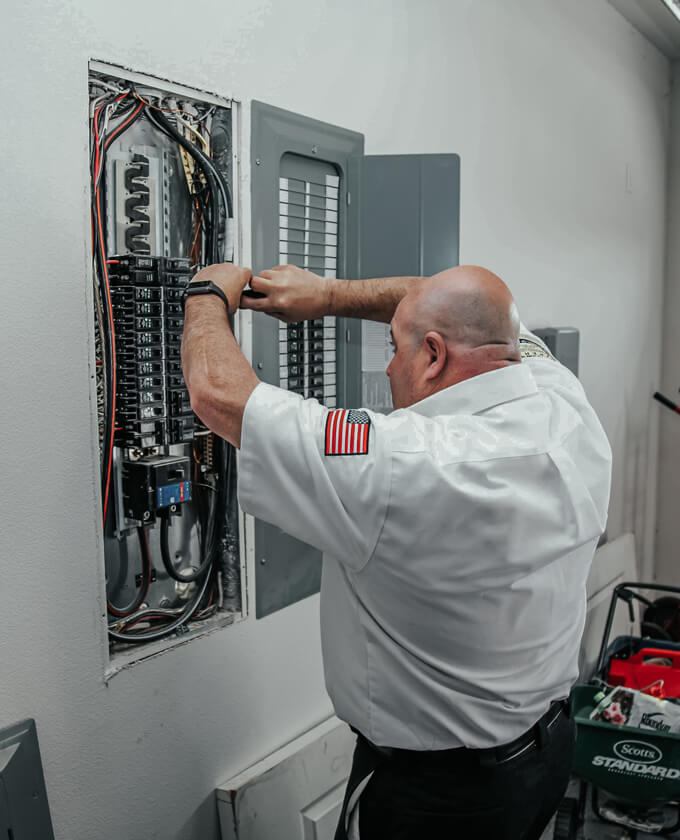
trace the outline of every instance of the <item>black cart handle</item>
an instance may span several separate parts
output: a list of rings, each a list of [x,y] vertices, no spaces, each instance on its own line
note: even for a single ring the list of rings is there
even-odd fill
[[[609,641],[617,604],[620,598],[628,603],[632,622],[634,620],[634,615],[632,605],[633,598],[649,605],[651,603],[647,599],[633,591],[639,589],[673,593],[680,597],[680,587],[652,583],[622,582],[614,588],[612,595],[595,672],[597,675],[601,674],[605,664]]]

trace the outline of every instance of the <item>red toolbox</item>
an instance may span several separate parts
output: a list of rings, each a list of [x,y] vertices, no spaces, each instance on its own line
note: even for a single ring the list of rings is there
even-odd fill
[[[654,696],[675,698],[680,697],[680,652],[659,648],[643,648],[626,659],[611,658],[607,681],[612,686],[620,685],[645,692]]]

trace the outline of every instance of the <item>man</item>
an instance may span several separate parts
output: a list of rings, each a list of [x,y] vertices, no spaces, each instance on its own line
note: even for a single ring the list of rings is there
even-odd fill
[[[357,747],[337,836],[365,840],[538,839],[568,784],[574,730],[564,702],[574,681],[585,612],[585,581],[599,535],[604,530],[610,485],[611,454],[608,442],[578,380],[552,357],[539,340],[521,328],[514,300],[502,280],[480,267],[458,267],[428,278],[384,278],[362,281],[325,280],[295,267],[278,267],[251,279],[257,297],[241,296],[251,272],[231,266],[212,266],[199,273],[195,281],[213,281],[226,296],[231,313],[240,305],[290,322],[330,314],[390,321],[395,353],[388,369],[395,411],[387,417],[364,410],[336,411],[258,381],[230,332],[224,301],[198,287],[187,300],[183,350],[184,371],[194,410],[213,431],[240,447],[239,496],[242,508],[324,551],[321,618],[326,684],[338,715],[358,733]]]

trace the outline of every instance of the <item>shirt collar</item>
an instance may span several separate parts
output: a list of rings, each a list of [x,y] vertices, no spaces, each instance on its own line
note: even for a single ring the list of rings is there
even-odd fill
[[[441,390],[410,406],[409,409],[428,417],[451,413],[476,414],[496,405],[536,393],[538,388],[527,364],[518,363],[472,377]]]

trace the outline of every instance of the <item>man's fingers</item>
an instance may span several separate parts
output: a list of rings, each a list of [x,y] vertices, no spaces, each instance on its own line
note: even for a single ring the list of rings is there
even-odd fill
[[[268,292],[273,286],[271,280],[265,276],[263,276],[266,272],[260,274],[252,277],[251,282],[251,287],[254,291],[263,292]]]
[[[259,272],[259,276],[266,277],[271,279],[275,274],[288,269],[295,268],[295,266],[285,265],[277,265],[269,269],[264,270]]]
[[[263,313],[286,323],[293,323],[294,319],[282,311],[274,309],[272,303],[266,298],[251,298],[246,296],[242,296],[240,302],[240,308],[246,310],[250,310]]]
[[[240,306],[241,309],[248,309],[256,311],[266,311],[271,305],[266,298],[252,297],[244,294],[241,295]]]

